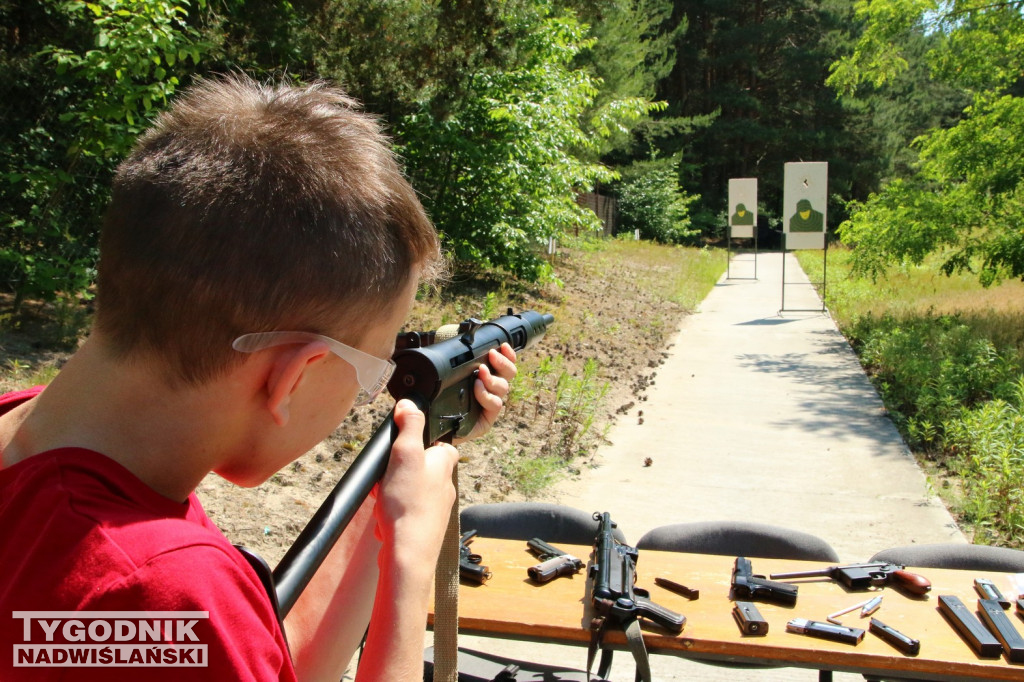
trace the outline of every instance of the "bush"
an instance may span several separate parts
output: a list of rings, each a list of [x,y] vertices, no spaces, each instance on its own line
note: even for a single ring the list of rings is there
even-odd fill
[[[14,294],[13,313],[29,296],[51,301],[86,291],[94,276],[100,216],[108,198],[108,184],[116,163],[126,154],[145,125],[176,89],[180,80],[212,49],[186,21],[189,6],[204,7],[206,0],[136,0],[130,4],[117,0],[79,1],[48,0],[29,4],[20,20],[26,34],[11,51],[0,50],[0,68],[4,75],[4,101],[13,108],[0,135],[0,288]]]
[[[579,192],[615,178],[610,168],[580,159],[579,152],[595,146],[598,140],[581,128],[581,119],[598,93],[599,81],[572,64],[575,56],[594,42],[585,37],[586,29],[573,16],[534,16],[532,24],[523,28],[518,48],[524,57],[521,64],[483,69],[469,77],[465,102],[444,108],[437,102],[425,103],[420,110],[404,118],[397,129],[401,153],[414,186],[424,194],[424,204],[443,236],[447,248],[456,260],[501,269],[531,280],[550,277],[550,264],[542,257],[549,238],[579,231],[598,231],[601,226],[594,213],[575,204]],[[640,119],[655,105],[643,99],[621,100],[615,114],[620,124]]]
[[[699,197],[685,194],[678,185],[676,169],[677,163],[642,162],[634,165],[630,170],[623,173],[623,180],[618,186],[619,218],[619,231],[632,232],[638,229],[642,238],[669,244],[693,243],[693,239],[700,231],[692,227],[689,212],[689,205]]]

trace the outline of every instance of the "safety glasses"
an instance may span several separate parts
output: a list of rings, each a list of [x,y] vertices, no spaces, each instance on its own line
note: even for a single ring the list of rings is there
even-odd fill
[[[331,351],[354,368],[360,388],[355,405],[364,405],[373,401],[385,387],[396,367],[393,361],[376,357],[328,337],[310,332],[270,331],[242,335],[233,341],[232,346],[237,351],[251,353],[275,346],[319,341],[325,343]]]

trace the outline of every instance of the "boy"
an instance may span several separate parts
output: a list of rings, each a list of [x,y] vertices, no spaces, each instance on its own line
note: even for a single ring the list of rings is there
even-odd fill
[[[440,260],[437,235],[390,153],[378,126],[341,93],[326,86],[270,88],[236,77],[202,81],[164,113],[118,170],[102,238],[94,330],[47,389],[0,398],[0,657],[0,678],[139,678],[138,667],[110,667],[118,652],[167,664],[205,660],[205,668],[147,667],[143,675],[211,679],[340,679],[373,613],[358,680],[421,680],[423,632],[433,568],[454,496],[450,479],[457,455],[450,445],[422,446],[423,415],[407,400],[395,405],[398,438],[379,491],[366,502],[288,616],[283,633],[255,574],[205,515],[192,490],[211,470],[242,486],[257,485],[328,435],[356,402],[371,401],[387,382],[395,337],[412,303],[419,281],[436,275]],[[480,432],[496,419],[515,371],[515,353],[506,346],[488,357],[495,373],[482,366],[474,393],[484,409]],[[90,657],[94,667],[52,667],[62,655],[47,645]],[[124,641],[152,651],[118,650]],[[169,642],[180,646],[172,655],[159,648]],[[269,330],[299,334],[251,336]]]

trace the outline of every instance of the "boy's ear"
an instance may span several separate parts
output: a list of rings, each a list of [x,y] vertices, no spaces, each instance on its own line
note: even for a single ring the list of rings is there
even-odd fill
[[[324,358],[329,352],[325,344],[317,341],[299,346],[282,347],[266,380],[267,400],[267,407],[278,426],[285,426],[289,419],[290,396],[301,384],[307,368],[312,364]]]

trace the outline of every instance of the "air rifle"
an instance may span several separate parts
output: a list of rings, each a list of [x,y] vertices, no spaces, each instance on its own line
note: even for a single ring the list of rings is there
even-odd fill
[[[456,327],[433,332],[414,332],[399,335],[393,360],[397,365],[387,388],[395,400],[410,399],[425,413],[424,445],[428,446],[438,441],[468,435],[479,418],[481,409],[474,396],[473,386],[479,365],[486,364],[488,352],[506,342],[517,352],[531,347],[541,339],[554,319],[552,315],[526,311],[515,315],[510,307],[506,315],[486,322],[470,318]],[[376,483],[383,477],[398,431],[392,411],[378,428],[273,571],[272,582],[268,582],[266,562],[250,551],[240,548],[260,576],[281,619],[286,616]]]

